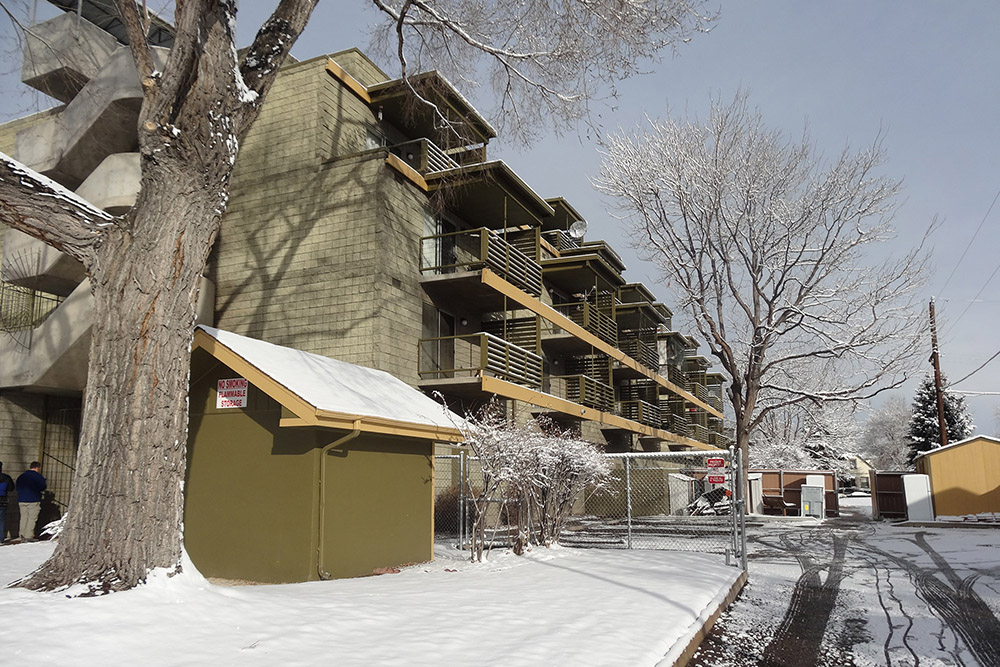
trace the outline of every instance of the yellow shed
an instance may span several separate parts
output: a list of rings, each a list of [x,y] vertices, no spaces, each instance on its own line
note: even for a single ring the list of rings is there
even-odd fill
[[[952,444],[923,453],[916,460],[917,472],[929,476],[935,516],[962,516],[986,513],[1000,513],[1000,439],[987,436],[975,436]]]
[[[272,583],[359,576],[400,565],[433,559],[433,443],[460,441],[459,419],[427,396],[386,373],[207,327],[195,331],[192,359],[188,461],[185,489],[184,539],[193,564],[206,576]]]

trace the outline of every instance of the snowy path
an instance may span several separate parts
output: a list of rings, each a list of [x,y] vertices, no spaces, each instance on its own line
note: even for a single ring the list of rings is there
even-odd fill
[[[451,550],[441,549],[435,562],[404,569],[400,574],[326,582],[265,586],[226,587],[213,585],[191,570],[171,580],[160,576],[138,590],[96,598],[73,598],[18,589],[0,589],[0,645],[7,660],[42,665],[137,664],[145,666],[230,665],[449,665],[653,665],[692,632],[696,620],[740,574],[717,557],[688,553],[558,548],[536,550],[526,558],[496,553],[489,563],[470,564]],[[29,572],[52,551],[49,542],[0,547],[0,582],[10,581]]]
[[[1000,664],[1000,528],[906,527],[851,519],[817,525],[768,523],[750,530],[750,580],[741,597],[722,618],[691,665],[705,667],[826,665],[832,667],[882,665],[932,667],[950,665],[993,667]]]

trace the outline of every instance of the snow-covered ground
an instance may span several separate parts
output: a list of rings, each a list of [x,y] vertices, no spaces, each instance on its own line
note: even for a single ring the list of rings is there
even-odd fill
[[[16,589],[0,589],[0,642],[5,661],[39,665],[62,664],[223,665],[431,665],[454,664],[506,665],[654,665],[701,626],[697,616],[715,607],[740,573],[717,557],[690,553],[557,548],[538,549],[524,557],[494,552],[489,563],[471,564],[453,549],[438,547],[435,562],[406,568],[400,574],[337,581],[282,585],[229,587],[209,583],[190,567],[175,578],[156,577],[139,589],[94,599]],[[32,570],[52,552],[51,542],[0,547],[0,582],[12,581]]]
[[[914,526],[870,521],[870,498],[841,498],[842,519],[811,525],[793,522],[769,522],[749,528],[749,582],[737,602],[725,613],[694,664],[700,667],[756,667],[767,652],[776,650],[775,641],[788,621],[786,612],[797,588],[831,586],[831,573],[837,570],[835,603],[828,620],[819,627],[818,652],[802,663],[817,667],[916,665],[923,667],[1000,665],[1000,527]],[[816,608],[804,607],[798,612],[806,616],[819,614]],[[845,547],[842,555],[837,555],[836,541]],[[809,629],[806,622],[794,630]],[[819,596],[804,595],[809,601]]]

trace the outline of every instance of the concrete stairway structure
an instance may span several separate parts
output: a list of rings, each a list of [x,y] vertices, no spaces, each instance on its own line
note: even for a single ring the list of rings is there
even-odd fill
[[[107,32],[70,11],[26,31],[21,81],[67,104],[62,108],[17,133],[14,157],[31,168],[72,189],[98,207],[116,215],[125,214],[134,203],[140,188],[140,157],[137,151],[137,124],[142,94],[130,51]],[[0,388],[14,387],[30,391],[64,393],[84,390],[91,329],[93,318],[93,300],[83,267],[76,260],[21,232],[4,230],[0,278],[9,285],[54,295],[64,300],[30,331],[21,329],[14,335],[0,336]],[[205,280],[199,310],[199,321],[211,324],[215,288]],[[154,48],[155,63],[161,68],[166,59],[167,49]]]

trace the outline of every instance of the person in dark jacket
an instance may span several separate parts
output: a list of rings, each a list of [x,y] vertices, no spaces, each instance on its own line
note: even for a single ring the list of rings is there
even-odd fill
[[[16,485],[20,514],[20,537],[24,540],[33,541],[35,536],[35,524],[39,516],[43,491],[46,489],[46,481],[40,472],[41,463],[37,461],[32,461],[28,469],[17,478]]]
[[[13,479],[8,475],[2,472],[2,462],[0,462],[0,543],[6,541],[7,530],[6,525],[8,506],[8,499],[15,493],[15,484]]]

